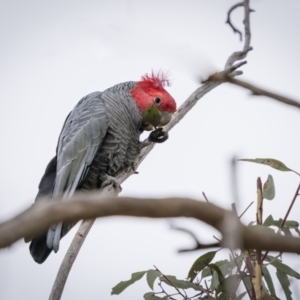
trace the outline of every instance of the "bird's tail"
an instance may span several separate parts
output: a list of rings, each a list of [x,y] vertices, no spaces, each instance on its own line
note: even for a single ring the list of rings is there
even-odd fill
[[[45,261],[52,251],[52,249],[49,249],[47,246],[47,232],[44,232],[46,233],[34,237],[31,242],[30,245],[29,250],[30,248],[30,252],[33,258],[37,263],[41,264]]]

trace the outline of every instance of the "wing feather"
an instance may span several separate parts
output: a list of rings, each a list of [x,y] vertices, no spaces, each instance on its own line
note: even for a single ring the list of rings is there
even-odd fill
[[[104,102],[99,91],[89,95],[82,99],[73,110],[68,117],[63,128],[59,138],[57,150],[57,167],[53,193],[54,197],[62,196],[67,197],[73,194],[76,189],[84,180],[96,154],[104,139],[108,129],[108,122],[106,114]],[[62,227],[62,222],[50,227],[48,232],[47,241],[47,246],[56,252],[58,250]]]

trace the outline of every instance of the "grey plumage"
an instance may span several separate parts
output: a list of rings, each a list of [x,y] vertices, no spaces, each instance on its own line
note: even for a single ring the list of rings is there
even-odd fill
[[[83,97],[67,117],[59,138],[55,157],[50,162],[41,181],[36,201],[40,196],[49,195],[56,197],[69,197],[77,189],[86,190],[100,188],[103,181],[108,176],[117,176],[119,172],[128,167],[133,163],[136,156],[140,151],[141,145],[139,138],[141,132],[142,118],[137,106],[128,92],[135,86],[136,82],[127,82],[115,86],[102,92],[95,92]],[[73,224],[60,223],[51,226],[47,233],[34,237],[30,246],[30,252],[36,262],[41,263],[48,257],[52,250],[58,251],[60,239],[72,228]]]

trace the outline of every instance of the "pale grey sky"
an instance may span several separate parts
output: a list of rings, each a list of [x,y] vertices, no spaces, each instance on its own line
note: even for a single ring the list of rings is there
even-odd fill
[[[232,52],[241,49],[242,45],[225,22],[227,9],[236,2],[231,0],[141,1],[25,1],[1,1],[0,8],[0,35],[1,39],[0,58],[0,132],[2,143],[0,159],[0,220],[7,219],[31,205],[36,194],[39,181],[48,162],[54,155],[58,136],[66,116],[82,96],[97,90],[103,90],[115,84],[130,80],[138,80],[144,73],[161,68],[169,70],[173,84],[168,90],[180,105],[197,87],[196,78],[205,77],[213,70],[221,69]],[[168,142],[157,146],[139,168],[139,175],[133,176],[123,184],[123,195],[162,197],[176,195],[202,198],[202,190],[216,204],[229,209],[231,202],[229,161],[233,154],[242,157],[272,157],[283,161],[288,166],[300,171],[300,140],[296,131],[300,126],[299,111],[264,98],[251,97],[247,91],[223,84],[203,98],[192,111],[171,133]],[[176,254],[176,249],[190,246],[193,242],[183,234],[170,231],[168,221],[114,217],[98,220],[89,235],[74,265],[62,299],[140,299],[149,289],[143,279],[118,296],[110,296],[111,288],[120,281],[128,279],[133,272],[151,269],[154,263],[162,272],[185,278],[192,263],[204,251],[181,255]],[[299,18],[300,2],[296,0],[285,1],[281,0],[253,0],[251,7],[257,11],[251,17],[254,50],[248,56],[248,64],[243,67],[244,78],[263,87],[300,99],[299,72],[300,61]],[[58,254],[52,254],[43,265],[36,264],[30,256],[27,245],[21,241],[0,252],[0,287],[1,299],[47,299],[57,271],[74,234],[74,229],[62,241]],[[277,194],[274,201],[265,203],[264,214],[279,218],[284,216],[299,181],[295,174],[285,173],[257,165],[241,163],[239,167],[239,188],[240,196],[239,211],[243,210],[256,196],[255,183],[258,175],[265,180],[270,173],[274,176]],[[180,219],[173,222],[197,232],[202,242],[212,242],[212,234],[218,234],[208,226],[192,220]],[[286,255],[288,261],[300,272],[299,256]],[[255,209],[253,206],[242,220],[246,223],[255,218]],[[233,16],[235,24],[241,29],[242,13],[237,11]],[[298,200],[290,218],[298,220],[300,205]],[[228,254],[224,249],[216,259],[220,259]]]

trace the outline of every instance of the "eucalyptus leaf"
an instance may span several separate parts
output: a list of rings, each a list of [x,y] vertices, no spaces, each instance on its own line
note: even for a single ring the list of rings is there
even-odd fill
[[[256,163],[260,164],[267,165],[275,169],[282,171],[294,171],[283,164],[281,161],[275,159],[269,158],[257,158],[255,159],[238,159],[238,161],[244,161]]]
[[[275,231],[271,228],[267,227],[263,225],[258,224],[250,227],[256,231],[261,232],[275,233],[273,232]]]
[[[216,252],[217,251],[210,251],[212,252],[208,252],[201,256],[195,261],[190,270],[188,274],[188,279],[192,282],[200,271],[201,271],[214,259]]]
[[[201,286],[186,280],[178,280],[175,276],[171,275],[166,275],[167,279],[164,277],[161,278],[161,281],[169,285],[170,286],[174,286],[181,289],[186,289],[191,288],[195,290],[201,291],[205,291],[204,290]]]
[[[142,278],[147,271],[142,271],[140,272],[132,273],[131,278],[131,279],[126,281],[122,281],[119,283],[114,287],[112,289],[111,295],[118,295],[126,289],[126,288]]]
[[[234,266],[226,259],[225,260],[221,260],[214,263],[221,271],[224,276],[228,275],[228,274],[230,271]],[[202,271],[201,276],[203,278],[210,276],[212,276],[213,270],[208,266],[212,265],[210,264]]]
[[[262,266],[262,270],[264,278],[267,284],[269,291],[271,295],[275,295],[276,297],[276,294],[272,278],[267,267],[266,266]]]
[[[270,226],[274,225],[274,220],[272,216],[273,215],[269,215],[265,220],[263,224],[265,226]]]
[[[266,182],[264,183],[263,188],[263,197],[268,200],[273,200],[275,196],[275,189],[274,180],[272,176],[273,175],[268,175],[268,178]]]
[[[285,226],[289,228],[293,228],[291,229],[297,228],[299,227],[299,223],[297,221],[287,220],[284,225]]]
[[[163,297],[163,298],[156,296],[153,292],[149,292],[149,293],[144,294],[144,299],[147,300],[167,300],[168,298],[168,296]]]
[[[293,300],[291,296],[292,294],[291,290],[289,289],[290,283],[288,278],[286,274],[279,270],[277,270],[276,274],[279,281],[285,294],[287,300]]]
[[[148,269],[147,276],[147,282],[150,288],[153,290],[154,281],[159,277],[160,277],[161,273],[156,270],[150,269],[149,271]]]
[[[289,227],[284,226],[281,230],[282,230],[283,233],[287,236],[292,236],[292,234],[289,228]]]
[[[224,281],[225,278],[224,277],[220,269],[217,265],[218,264],[209,264],[208,268],[209,267],[214,270],[214,272],[212,278],[211,285],[211,289],[214,290],[218,287],[220,283]]]
[[[230,293],[232,291],[236,291],[237,288],[239,283],[239,278],[240,280],[241,276],[240,274],[234,274],[225,278],[220,284],[220,291]]]
[[[296,278],[296,279],[300,279],[300,274],[285,264],[283,263],[278,259],[277,258],[270,255],[268,255],[267,258],[270,262],[270,264],[282,272],[286,274]]]

